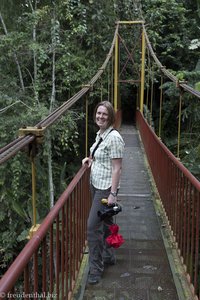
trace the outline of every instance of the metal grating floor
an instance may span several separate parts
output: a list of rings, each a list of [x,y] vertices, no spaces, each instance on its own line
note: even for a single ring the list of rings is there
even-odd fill
[[[123,162],[122,176],[119,200],[124,210],[117,216],[116,221],[120,228],[119,233],[123,235],[125,242],[120,248],[116,250],[117,261],[116,265],[105,268],[104,274],[101,282],[94,286],[86,284],[84,294],[81,299],[86,300],[178,300],[176,288],[174,283],[162,237],[153,204],[150,184],[148,174],[144,162],[144,158],[137,132],[134,127],[128,129],[123,127],[121,132],[126,144],[125,155]]]

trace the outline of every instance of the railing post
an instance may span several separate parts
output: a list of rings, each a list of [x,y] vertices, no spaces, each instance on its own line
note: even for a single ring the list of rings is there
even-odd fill
[[[145,38],[144,27],[142,30],[142,49],[141,66],[141,80],[140,97],[140,111],[143,115],[144,98],[144,89],[145,73]]]
[[[115,56],[114,73],[114,107],[115,111],[117,111],[118,105],[118,67],[119,51],[118,47],[119,49],[118,40],[118,35],[116,36],[115,47]]]

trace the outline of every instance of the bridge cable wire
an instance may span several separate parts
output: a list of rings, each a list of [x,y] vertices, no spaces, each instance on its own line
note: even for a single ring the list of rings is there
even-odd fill
[[[132,62],[133,68],[135,68],[135,62],[133,58],[133,54],[136,49],[137,44],[136,42],[134,46],[131,50],[130,52],[128,48],[126,45],[124,39],[119,35],[121,34],[118,34],[120,42],[122,42],[123,46],[124,46],[125,50],[127,53],[127,59],[122,68],[122,69],[119,74],[119,78],[121,76],[126,68],[127,65],[130,59]],[[141,40],[141,34],[143,33],[140,33],[139,40]]]
[[[183,88],[183,90],[188,92],[197,97],[200,98],[200,92],[194,89],[188,85],[184,83],[178,82],[178,79],[169,71],[164,67],[158,59],[153,49],[148,37],[145,26],[146,25],[142,24],[144,32],[147,45],[152,56],[155,62],[162,72],[175,83],[178,84],[179,87]]]
[[[109,61],[112,57],[112,55],[115,45],[115,43],[118,33],[119,24],[117,23],[112,43],[110,49],[104,62],[92,79],[79,91],[68,100],[61,105],[61,106],[56,109],[44,119],[34,126],[38,128],[45,127],[47,128],[57,121],[70,107],[86,94],[101,76],[105,69]],[[17,138],[13,141],[2,148],[0,150],[0,164],[1,164],[6,161],[13,156],[17,154],[17,152],[21,150],[28,145],[34,141],[35,137],[34,135],[30,134],[27,135],[22,137]]]
[[[124,41],[120,35],[118,33],[119,39],[119,40],[123,45],[128,55],[128,56],[127,60],[122,69],[119,73],[119,75],[120,77],[126,67],[128,62],[130,61],[128,60],[131,60],[133,64],[134,67],[135,63],[132,56],[132,52],[131,54],[127,47]],[[133,50],[134,52],[134,49]]]

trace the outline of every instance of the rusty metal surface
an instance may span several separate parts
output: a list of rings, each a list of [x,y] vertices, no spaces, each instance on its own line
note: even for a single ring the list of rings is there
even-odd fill
[[[88,213],[90,206],[89,177],[89,171],[83,165],[44,220],[29,242],[25,246],[1,279],[0,284],[0,299],[15,298],[26,298],[33,299],[44,298],[69,299],[72,294],[82,258],[86,240],[86,226]]]
[[[136,130],[132,126],[132,130],[126,127],[124,136],[122,127],[122,134],[126,143],[125,155],[123,163],[123,167],[121,185],[119,196],[119,200],[124,210],[117,216],[117,223],[120,227],[119,233],[123,235],[125,242],[120,248],[116,250],[117,263],[113,266],[106,267],[101,282],[94,286],[86,285],[83,297],[83,300],[169,300],[178,300],[176,288],[174,283],[162,237],[153,204],[150,184],[148,174],[144,163],[144,159],[139,140]]]
[[[181,162],[180,160],[175,157],[161,140],[156,136],[154,131],[149,126],[141,114],[138,111],[136,115],[137,122],[144,145],[145,150],[149,163],[161,200],[164,209],[170,226],[172,231],[185,267],[188,274],[188,279],[191,285],[194,289],[194,293],[200,300],[200,288],[199,284],[200,270],[199,260],[200,246],[199,241],[200,231],[195,229],[200,227],[200,183]]]

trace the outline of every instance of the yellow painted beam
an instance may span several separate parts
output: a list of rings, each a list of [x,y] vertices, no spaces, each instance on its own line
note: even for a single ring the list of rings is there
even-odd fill
[[[117,35],[115,43],[115,56],[114,73],[114,108],[116,112],[118,108],[118,68],[119,52],[118,54],[119,48],[118,50],[119,46],[118,43],[119,43],[118,39],[118,35]]]
[[[143,115],[144,98],[144,90],[145,74],[145,37],[144,30],[143,28],[142,35],[142,52],[141,69],[141,81],[140,98],[140,111]]]
[[[116,23],[121,24],[144,24],[144,21],[140,20],[136,21],[138,20],[134,21],[119,21]]]
[[[31,160],[32,170],[32,201],[33,217],[33,225],[35,228],[36,224],[36,179],[35,162],[35,158],[32,154]]]

